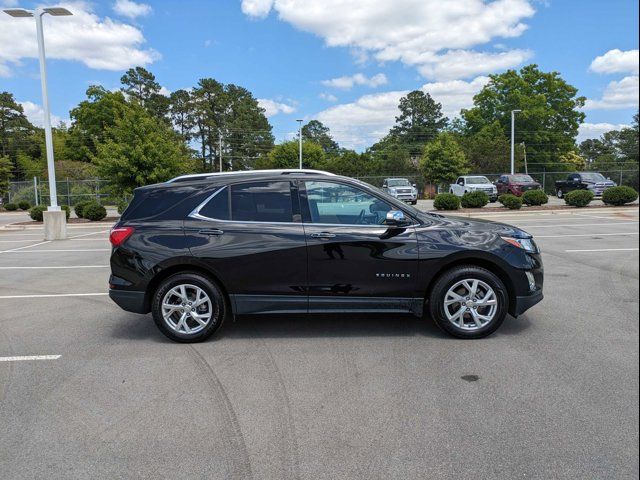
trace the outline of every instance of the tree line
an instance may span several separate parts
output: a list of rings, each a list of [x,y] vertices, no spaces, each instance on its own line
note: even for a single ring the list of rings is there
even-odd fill
[[[516,136],[516,161],[520,172],[526,161],[529,172],[574,170],[589,167],[607,169],[619,168],[638,169],[638,114],[630,127],[576,144],[578,130],[585,117],[582,109],[586,100],[556,72],[543,72],[534,64],[524,68],[490,76],[489,83],[473,98],[473,107],[461,111],[459,117],[450,120],[442,112],[442,105],[427,92],[420,90],[410,92],[399,101],[399,114],[387,135],[362,152],[342,148],[332,137],[330,130],[318,120],[311,120],[302,127],[304,166],[352,176],[413,175],[435,184],[448,182],[465,173],[502,173],[508,170],[510,161],[510,116],[512,110],[518,109]],[[178,90],[165,95],[152,73],[140,66],[129,70],[122,76],[120,90],[110,91],[101,86],[89,86],[84,99],[70,113],[70,125],[61,124],[53,129],[56,166],[60,178],[82,179],[100,177],[109,181],[115,195],[128,195],[137,186],[162,181],[183,173],[260,168],[296,168],[298,164],[298,139],[276,144],[271,126],[257,99],[245,88],[208,78],[200,79],[194,88]],[[29,122],[21,106],[8,91],[0,94],[0,195],[10,180],[47,176],[43,131]]]

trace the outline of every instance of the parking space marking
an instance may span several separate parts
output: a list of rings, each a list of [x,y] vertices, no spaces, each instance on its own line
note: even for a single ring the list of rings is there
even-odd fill
[[[574,249],[570,250],[566,250],[566,252],[571,253],[579,253],[602,252],[618,252],[639,251],[640,249],[638,248],[620,248],[616,249],[579,249],[581,250]]]
[[[36,298],[42,298],[65,297],[79,297],[102,296],[106,296],[109,294],[105,292],[101,292],[97,293],[70,293],[48,294],[13,295],[1,296],[0,295],[0,299],[13,299]]]
[[[56,253],[63,252],[100,252],[111,251],[111,249],[51,249],[47,250],[20,250],[22,251],[14,250],[9,250],[1,253],[15,253],[20,254],[41,253],[45,253],[52,252]]]
[[[30,355],[28,356],[18,356],[0,357],[0,362],[6,362],[27,361],[53,360],[61,359],[61,355]]]
[[[618,233],[601,233],[579,234],[575,234],[553,235],[536,235],[535,237],[536,239],[543,238],[552,238],[575,237],[591,237],[614,236],[628,236],[639,235],[639,232],[622,232]]]
[[[632,225],[637,225],[640,223],[636,221],[631,222],[611,223],[607,223],[599,222],[601,223],[578,224],[563,224],[557,225],[559,224],[549,225],[519,225],[520,228],[546,228],[569,227],[573,227],[596,226],[609,226]]]
[[[8,253],[17,251],[32,247],[33,247],[50,243],[52,241],[44,241],[38,243],[20,247],[15,247],[17,248],[1,251],[0,252],[1,253]]]
[[[0,267],[0,270],[22,270],[35,269],[33,270],[42,269],[72,269],[95,268],[109,268],[109,265],[79,265],[74,266],[30,266]]]
[[[97,234],[109,232],[109,229],[104,229],[106,230],[100,230],[100,231],[83,234],[79,235],[75,235],[69,238],[71,240],[75,239],[89,236],[93,235],[97,235]]]

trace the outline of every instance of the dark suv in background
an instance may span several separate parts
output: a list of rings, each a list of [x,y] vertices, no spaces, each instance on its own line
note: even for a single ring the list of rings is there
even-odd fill
[[[542,300],[543,270],[540,253],[531,236],[518,228],[476,219],[454,218],[419,211],[363,182],[322,172],[299,170],[275,170],[184,176],[165,183],[137,188],[130,204],[111,232],[112,254],[109,296],[125,310],[140,313],[152,312],[156,324],[167,337],[180,342],[202,341],[213,333],[232,315],[261,313],[404,312],[422,316],[425,305],[439,327],[458,338],[479,338],[496,331],[508,313],[517,316]]]

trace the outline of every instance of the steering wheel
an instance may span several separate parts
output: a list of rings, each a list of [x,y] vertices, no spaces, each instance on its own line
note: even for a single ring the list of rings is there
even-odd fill
[[[366,213],[364,208],[360,212],[358,217],[356,221],[356,224],[363,224],[364,222],[365,217]]]

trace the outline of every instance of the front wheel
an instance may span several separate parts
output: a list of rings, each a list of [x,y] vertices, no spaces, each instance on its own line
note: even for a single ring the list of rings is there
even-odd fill
[[[227,312],[225,299],[219,287],[209,279],[201,274],[188,272],[174,275],[164,280],[157,289],[153,299],[152,310],[154,321],[163,334],[172,340],[183,343],[199,342],[208,338],[222,326]]]
[[[494,274],[486,269],[474,266],[462,266],[456,267],[442,275],[436,282],[429,297],[429,307],[432,318],[441,329],[453,336],[466,339],[473,339],[485,337],[496,331],[503,322],[508,311],[508,297],[506,289],[502,281]]]

